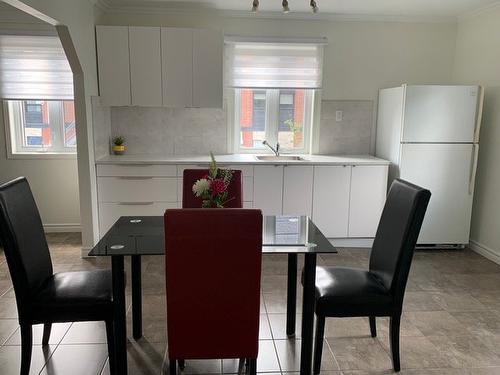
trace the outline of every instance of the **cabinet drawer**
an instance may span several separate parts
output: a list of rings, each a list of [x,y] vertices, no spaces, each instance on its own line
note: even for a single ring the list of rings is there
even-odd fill
[[[97,165],[97,176],[114,176],[118,177],[123,176],[152,177],[176,177],[176,165],[164,165],[142,164],[117,164],[115,165]]]
[[[99,222],[100,236],[102,237],[121,216],[154,216],[163,215],[166,209],[177,208],[177,203],[171,202],[144,203],[140,204],[113,203],[99,202]]]
[[[149,177],[98,177],[98,198],[100,202],[115,202],[134,203],[138,202],[142,203],[149,202],[177,202],[177,178]]]

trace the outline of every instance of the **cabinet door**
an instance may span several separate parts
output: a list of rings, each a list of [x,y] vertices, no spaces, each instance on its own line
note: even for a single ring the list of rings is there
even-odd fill
[[[314,169],[313,210],[313,221],[326,237],[331,238],[344,238],[348,236],[349,204],[351,170],[351,166],[316,166]]]
[[[350,198],[349,227],[349,237],[364,237],[371,238],[375,236],[382,210],[385,202],[387,187],[387,180],[388,166],[352,166]]]
[[[283,215],[306,215],[310,217],[312,212],[313,173],[313,166],[284,166],[283,189]]]
[[[283,166],[274,166],[254,166],[254,190],[253,194],[254,202],[254,208],[261,209],[264,215],[278,215],[282,214],[282,202],[283,180]]]
[[[159,27],[129,27],[130,70],[131,88],[132,105],[145,106],[162,106],[162,83],[161,76],[162,72],[161,65],[161,32]]]
[[[162,54],[163,100],[163,105],[170,107],[189,107],[193,106],[193,30],[181,28],[162,28],[161,32]]]
[[[102,104],[110,106],[123,106],[131,104],[129,53],[129,42],[128,27],[124,26],[96,26],[99,79],[99,88]]]
[[[197,29],[193,31],[193,107],[222,108],[223,82],[223,37],[221,32],[215,31]]]

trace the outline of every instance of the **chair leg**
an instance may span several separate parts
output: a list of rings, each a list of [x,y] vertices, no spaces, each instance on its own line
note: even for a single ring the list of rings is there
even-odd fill
[[[373,338],[377,336],[376,323],[376,317],[372,316],[369,317],[369,321],[370,327],[371,337],[373,337]]]
[[[177,361],[174,359],[170,359],[169,370],[170,375],[177,375]]]
[[[21,324],[20,328],[21,338],[21,366],[20,375],[28,375],[30,370],[31,359],[32,351],[32,326],[29,324]]]
[[[315,340],[314,353],[313,370],[313,374],[315,375],[320,373],[321,365],[322,353],[324,337],[325,320],[325,316],[319,316],[318,314],[316,322],[316,329]]]
[[[242,375],[244,373],[245,363],[245,358],[241,358],[239,359],[238,370],[238,375]]]
[[[185,368],[185,360],[183,359],[179,359],[178,361],[180,370],[183,371]]]
[[[116,359],[115,344],[114,331],[113,320],[106,320],[105,323],[106,327],[107,343],[108,348],[109,364],[110,374],[113,375],[116,373]]]
[[[249,375],[256,375],[257,373],[257,359],[255,358],[250,358],[249,361],[249,368],[248,366],[249,372],[248,370]]]
[[[44,325],[42,341],[42,345],[45,346],[49,344],[50,335],[51,333],[52,323],[45,323]]]
[[[390,333],[390,343],[392,355],[393,367],[395,372],[400,372],[400,350],[399,346],[400,332],[400,322],[401,316],[397,315],[390,318],[390,325],[389,329]]]

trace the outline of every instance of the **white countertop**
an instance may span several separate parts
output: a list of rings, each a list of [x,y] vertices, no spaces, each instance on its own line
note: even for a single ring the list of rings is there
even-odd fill
[[[257,159],[255,154],[226,154],[222,155],[215,155],[216,162],[222,165],[252,164],[265,165],[315,165],[319,164],[326,165],[390,165],[389,161],[369,155],[338,155],[334,156],[322,155],[299,155],[306,160],[295,160],[277,161],[261,160]],[[140,155],[126,155],[110,155],[96,160],[96,164],[193,164],[207,164],[210,160],[210,156],[196,155]]]

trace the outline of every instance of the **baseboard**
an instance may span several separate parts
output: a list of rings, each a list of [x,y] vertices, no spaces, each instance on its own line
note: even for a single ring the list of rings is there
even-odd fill
[[[44,224],[43,226],[46,233],[70,232],[81,232],[81,226],[82,225],[74,223],[76,224]]]
[[[471,250],[498,264],[500,264],[500,253],[488,247],[473,240],[470,240],[469,246]]]
[[[330,241],[334,246],[339,247],[352,247],[367,248],[371,248],[373,244],[374,239],[372,238],[329,238]]]

